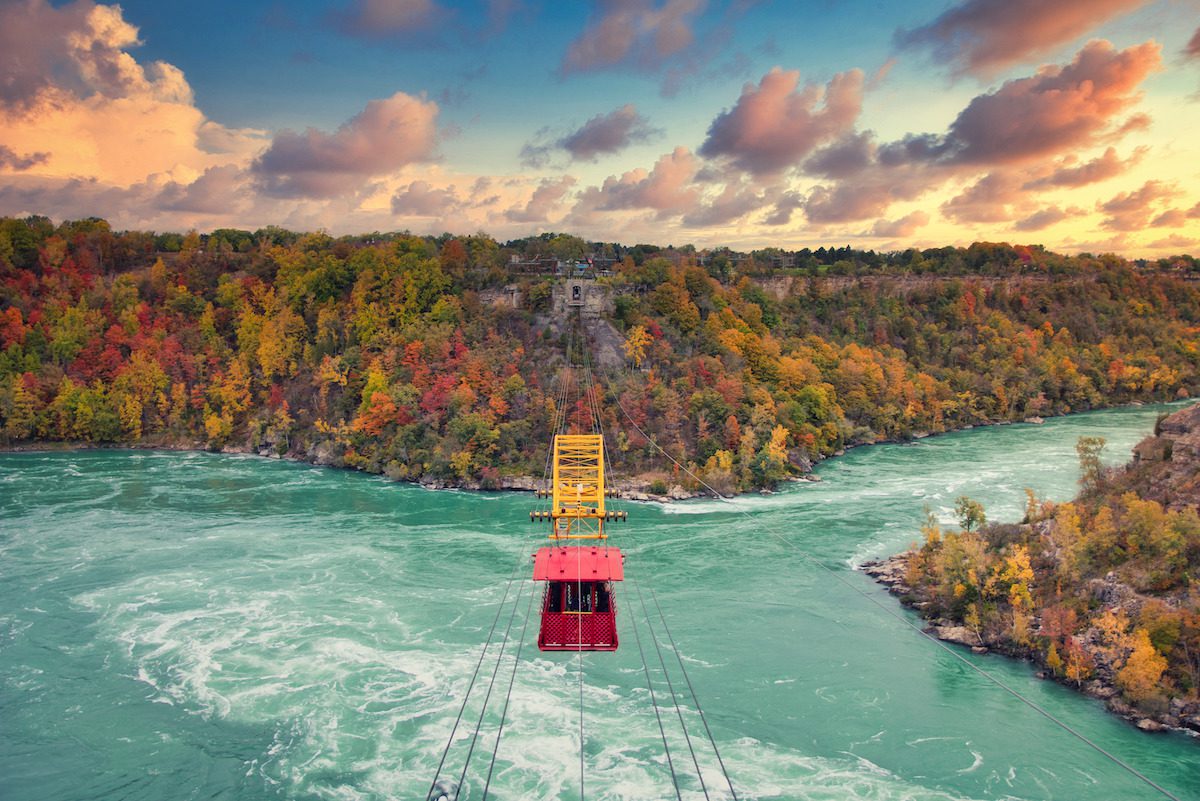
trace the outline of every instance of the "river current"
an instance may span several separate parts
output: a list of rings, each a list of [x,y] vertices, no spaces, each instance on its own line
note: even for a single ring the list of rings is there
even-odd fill
[[[580,662],[576,655],[537,652],[536,621],[519,637],[532,586],[528,556],[545,534],[529,522],[532,495],[427,490],[370,476],[264,459],[202,453],[89,451],[0,455],[0,801],[215,799],[424,799],[498,608],[500,633],[517,612],[459,798],[481,799],[518,641],[523,645],[488,795],[496,799],[580,798]],[[618,529],[629,579],[617,596],[621,649],[582,657],[585,795],[592,799],[674,799],[673,766],[684,799],[730,797],[653,603],[659,601],[739,799],[1046,799],[1120,801],[1163,796],[876,607],[863,593],[894,607],[896,602],[853,567],[867,558],[895,553],[918,538],[925,507],[949,521],[961,494],[983,501],[991,520],[1019,519],[1028,487],[1059,501],[1076,492],[1078,436],[1104,436],[1109,462],[1123,462],[1165,407],[1139,407],[955,433],[909,444],[861,448],[818,466],[819,483],[797,483],[774,495],[660,505],[624,504],[630,519]],[[966,657],[1178,796],[1200,799],[1200,742],[1181,735],[1147,735],[1019,662],[967,653]],[[441,774],[448,787],[460,777],[494,664],[495,646],[487,655]],[[670,752],[669,765],[635,638],[641,637]],[[683,708],[675,711],[662,663]],[[648,630],[639,588],[655,625]],[[666,649],[660,664],[651,630]]]

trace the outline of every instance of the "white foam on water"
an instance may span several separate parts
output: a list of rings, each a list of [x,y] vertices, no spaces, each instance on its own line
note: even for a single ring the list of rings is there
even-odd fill
[[[973,761],[969,767],[955,771],[959,774],[964,774],[973,772],[984,764],[984,760],[983,756],[979,751],[971,750]]]

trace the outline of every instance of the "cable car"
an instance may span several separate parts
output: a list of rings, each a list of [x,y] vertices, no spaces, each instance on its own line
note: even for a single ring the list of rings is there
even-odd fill
[[[535,554],[534,581],[547,581],[543,598],[538,646],[542,651],[561,650],[615,651],[619,644],[616,626],[616,606],[611,582],[623,580],[622,556],[618,548],[603,546],[543,547]]]
[[[539,493],[552,498],[552,509],[531,512],[531,520],[551,522],[553,545],[540,548],[534,556],[534,581],[545,581],[538,646],[542,651],[615,651],[619,644],[616,626],[617,611],[612,582],[623,580],[623,556],[618,548],[608,546],[605,524],[625,519],[625,513],[605,509],[604,453],[602,435],[555,435],[551,490]],[[589,545],[565,543],[577,540],[592,540]]]

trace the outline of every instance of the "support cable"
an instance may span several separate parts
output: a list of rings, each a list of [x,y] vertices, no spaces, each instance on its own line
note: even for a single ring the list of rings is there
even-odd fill
[[[483,661],[490,646],[515,576],[518,568],[524,560],[524,554],[519,552],[509,576],[505,584],[505,589],[473,673],[462,701],[446,745],[440,758],[439,763],[427,794],[426,801],[432,799],[449,751],[453,744],[456,732],[477,679]]]
[[[491,781],[496,763],[516,675],[520,662],[521,653],[528,629],[528,625],[536,593],[531,592],[529,598],[521,635],[515,655],[513,670],[506,693],[505,700],[497,733],[496,740],[483,791],[483,801],[487,799]]]
[[[632,614],[632,604],[630,604],[631,614],[630,618],[646,679],[647,687],[655,714],[664,748],[666,758],[672,781],[678,801],[683,801],[676,772],[674,768],[669,745],[666,736],[661,714],[654,690],[648,665],[640,637],[636,619]],[[629,591],[625,588],[623,592],[625,600],[629,600]]]
[[[893,608],[849,581],[837,571],[805,552],[769,526],[759,527],[773,535],[788,547],[794,549],[802,558],[819,567],[846,587],[869,601],[890,616],[912,629],[948,654],[1091,748],[1171,801],[1181,801],[1178,797],[1120,758],[1107,750],[1068,724],[1023,695],[983,668],[975,664]],[[617,402],[630,424],[660,452],[722,502],[733,504],[735,510],[753,521],[753,516],[698,477],[688,467],[677,460],[640,428],[617,398]]]
[[[496,683],[496,679],[510,635],[513,622],[518,611],[520,598],[524,588],[523,581],[518,590],[508,622],[488,687],[479,715],[466,758],[464,762],[455,796],[456,801],[461,790],[480,733],[491,695]]]
[[[729,778],[725,765],[717,747],[716,743],[696,693],[686,669],[680,652],[672,636],[664,614],[652,587],[649,592],[659,614],[663,628],[666,633],[671,646],[674,651],[684,678],[717,759],[728,785],[733,801],[737,801],[738,797]]]
[[[669,689],[687,746],[691,756],[702,791],[706,799],[710,798],[708,793],[693,745],[682,714],[682,709],[675,691],[673,683],[667,670],[660,643],[654,632],[651,624],[647,606],[639,584],[630,578],[630,583],[634,585],[650,632],[650,636],[654,643],[663,673]]]

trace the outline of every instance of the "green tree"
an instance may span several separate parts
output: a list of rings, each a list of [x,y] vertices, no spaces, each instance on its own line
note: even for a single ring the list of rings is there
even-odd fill
[[[1085,436],[1078,439],[1076,446],[1080,469],[1080,477],[1079,481],[1082,491],[1086,494],[1094,492],[1099,488],[1103,479],[1103,469],[1102,456],[1106,441],[1103,437],[1091,437]]]
[[[960,496],[956,501],[955,509],[961,527],[968,532],[977,530],[986,523],[986,517],[983,505],[967,496]]]

